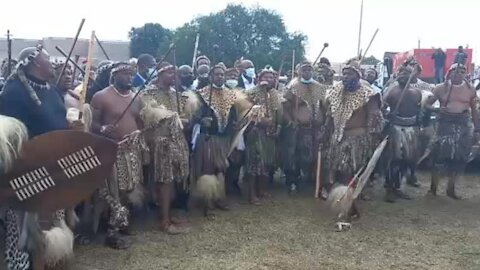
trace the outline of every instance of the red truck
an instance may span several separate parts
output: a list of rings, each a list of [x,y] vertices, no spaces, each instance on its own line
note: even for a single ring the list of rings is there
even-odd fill
[[[431,58],[436,49],[415,49],[410,51],[402,53],[390,54],[393,61],[393,71],[395,72],[402,63],[410,56],[414,56],[417,61],[422,67],[422,73],[420,74],[420,78],[425,81],[430,83],[434,82],[435,75],[434,66],[434,60]],[[456,48],[454,49],[450,49],[444,50],[446,54],[446,60],[444,70],[445,75],[448,69],[453,62],[458,49]],[[464,49],[464,51],[468,56],[466,61],[467,73],[472,73],[472,62],[473,50],[469,48]]]

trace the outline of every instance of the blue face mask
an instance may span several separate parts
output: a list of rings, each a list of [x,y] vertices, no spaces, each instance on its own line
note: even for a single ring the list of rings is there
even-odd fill
[[[310,84],[314,82],[314,80],[315,79],[311,78],[307,80],[302,77],[301,77],[300,81],[302,82],[300,83],[309,84]]]
[[[254,78],[255,76],[255,68],[247,68],[245,71],[245,75],[250,78]]]
[[[355,92],[358,88],[359,80],[352,80],[350,81],[345,81],[343,82],[344,86],[344,89],[349,92]]]

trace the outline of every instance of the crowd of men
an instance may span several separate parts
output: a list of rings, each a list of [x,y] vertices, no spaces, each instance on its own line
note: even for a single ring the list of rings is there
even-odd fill
[[[353,58],[342,69],[339,82],[334,80],[335,72],[325,57],[316,65],[304,60],[296,66],[295,76],[286,82],[270,65],[257,72],[253,62],[246,59],[238,60],[232,68],[220,63],[213,63],[205,56],[198,57],[193,67],[186,65],[177,67],[167,62],[158,63],[152,55],[143,54],[133,61],[118,62],[106,61],[99,63],[89,82],[85,105],[80,103],[82,84],[75,74],[81,72],[66,63],[50,63],[48,53],[40,47],[24,49],[15,61],[15,66],[0,92],[0,114],[18,119],[26,126],[30,138],[56,130],[74,129],[97,134],[119,143],[119,149],[111,176],[91,198],[73,209],[66,209],[45,218],[43,231],[60,226],[64,229],[75,231],[77,244],[88,244],[103,223],[107,228],[106,245],[116,249],[128,248],[129,244],[122,235],[131,235],[132,211],[146,205],[159,209],[159,230],[169,234],[188,233],[186,218],[171,214],[172,202],[193,211],[198,207],[206,217],[212,217],[215,210],[229,210],[229,197],[242,195],[241,181],[245,184],[246,198],[252,205],[259,206],[270,198],[269,188],[277,170],[284,176],[287,193],[295,194],[299,188],[308,189],[320,177],[321,195],[325,200],[334,186],[347,184],[367,163],[380,142],[388,135],[388,144],[375,171],[375,177],[385,180],[386,202],[411,198],[401,188],[402,178],[410,185],[419,187],[415,174],[418,165],[423,159],[432,163],[430,195],[436,195],[440,176],[448,176],[447,197],[461,199],[455,190],[456,180],[472,157],[471,151],[478,128],[476,92],[466,78],[467,68],[460,62],[449,67],[445,82],[434,86],[420,80],[421,67],[413,57],[404,62],[383,87],[377,84],[378,71],[373,68],[362,70],[359,59]],[[25,269],[35,263],[29,253],[17,248],[20,226],[13,211],[2,217],[6,230],[6,263],[10,269]],[[82,121],[71,121],[67,115],[82,110],[84,117]],[[80,217],[80,225],[63,222],[70,214]],[[345,220],[360,216],[354,202]],[[46,263],[55,266],[60,259]],[[367,191],[360,197],[367,200]],[[441,106],[432,106],[437,100]]]

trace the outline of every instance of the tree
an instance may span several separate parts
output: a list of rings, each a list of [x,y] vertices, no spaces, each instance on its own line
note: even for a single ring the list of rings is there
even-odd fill
[[[138,28],[132,27],[129,33],[130,43],[130,57],[137,57],[143,53],[147,53],[153,55],[154,57],[158,57],[167,50],[172,40],[173,34],[171,30],[165,28],[161,25],[157,23],[148,23],[143,26]]]
[[[180,27],[175,32],[175,39],[177,43],[177,60],[179,64],[191,64],[196,34],[200,33],[199,52],[208,56],[212,61],[223,62],[228,66],[232,66],[235,61],[242,57],[253,60],[256,65],[257,69],[262,69],[265,65],[269,64],[278,69],[283,58],[285,67],[291,64],[292,49],[295,49],[297,63],[304,58],[307,37],[301,33],[288,33],[281,16],[273,11],[258,7],[248,8],[241,5],[229,4],[223,11],[199,17]],[[220,47],[217,53],[214,49],[215,44]]]
[[[361,64],[368,65],[374,65],[374,66],[381,62],[381,61],[377,59],[372,55],[373,56],[366,57],[363,59]]]

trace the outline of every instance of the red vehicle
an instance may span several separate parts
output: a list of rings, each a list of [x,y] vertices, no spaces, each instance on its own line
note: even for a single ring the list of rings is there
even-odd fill
[[[392,55],[393,65],[393,71],[395,72],[402,63],[410,56],[414,56],[417,61],[422,67],[422,72],[419,77],[423,80],[429,82],[433,82],[435,77],[434,64],[434,60],[431,58],[436,49],[415,49],[410,51],[402,53],[397,53]],[[446,60],[444,70],[445,75],[448,69],[453,62],[458,49],[456,48],[454,49],[448,49],[445,51],[446,55]],[[472,59],[473,53],[472,49],[467,48],[463,50],[468,56],[466,61],[467,73],[472,72]]]

